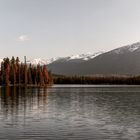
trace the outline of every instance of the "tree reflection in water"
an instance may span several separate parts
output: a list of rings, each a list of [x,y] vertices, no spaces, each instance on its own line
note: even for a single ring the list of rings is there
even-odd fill
[[[28,118],[35,116],[33,115],[38,115],[40,110],[41,111],[46,110],[47,104],[47,98],[48,94],[47,92],[47,88],[36,88],[18,87],[4,87],[0,89],[0,111],[2,115],[1,119],[3,120],[1,121],[10,120],[8,121],[13,123],[11,125],[17,124],[17,123],[22,121],[20,120],[25,120],[23,121],[25,124],[27,119],[28,121]]]

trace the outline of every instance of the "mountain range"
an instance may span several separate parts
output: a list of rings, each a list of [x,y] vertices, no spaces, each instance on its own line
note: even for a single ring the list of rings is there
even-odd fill
[[[53,73],[57,74],[68,75],[96,75],[94,74],[103,75],[136,75],[140,74],[140,42],[138,42],[133,44],[124,46],[107,52],[101,52],[92,54],[88,54],[84,55],[84,54],[71,57],[67,57],[56,59],[50,63],[49,62],[48,67]]]
[[[56,74],[65,75],[139,75],[140,73],[140,42],[138,42],[133,44],[124,46],[107,52],[103,52],[89,53],[77,55],[73,55],[65,57],[60,57],[48,59],[41,59],[41,58],[29,60],[27,61],[28,65],[30,63],[34,65],[40,64],[41,65],[47,65],[48,69],[52,71],[52,73]],[[2,60],[4,59],[0,59],[0,63]]]

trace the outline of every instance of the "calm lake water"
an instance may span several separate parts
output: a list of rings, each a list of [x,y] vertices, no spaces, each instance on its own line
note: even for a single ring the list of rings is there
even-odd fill
[[[35,140],[39,139],[44,140],[140,140],[140,86],[80,86],[76,85],[70,86],[71,85],[63,86],[54,85],[53,87],[45,88],[27,88],[29,89],[21,88],[4,88],[0,89],[0,139],[13,140],[19,139],[22,140]]]

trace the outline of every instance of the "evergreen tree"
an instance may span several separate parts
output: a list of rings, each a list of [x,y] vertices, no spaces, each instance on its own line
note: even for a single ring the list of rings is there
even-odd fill
[[[14,84],[15,86],[16,82],[16,70],[15,59],[16,58],[12,57],[11,62],[11,67],[10,76],[11,84]]]
[[[4,85],[4,62],[1,62],[1,84]]]
[[[48,71],[46,65],[44,65],[43,68],[43,73],[44,83],[47,84],[49,83],[49,76]]]
[[[16,59],[16,80],[19,85],[20,83],[20,66],[19,61],[20,63],[18,56]]]
[[[4,84],[8,86],[10,83],[9,79],[10,77],[10,63],[9,58],[5,58],[3,59],[4,65]]]
[[[28,84],[31,84],[32,86],[32,68],[31,63],[28,69]]]
[[[27,69],[27,64],[25,64],[24,67],[24,82],[25,86],[26,86],[28,82]]]

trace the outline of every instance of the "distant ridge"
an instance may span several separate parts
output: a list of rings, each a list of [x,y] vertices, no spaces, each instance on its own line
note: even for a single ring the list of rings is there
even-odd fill
[[[54,73],[58,74],[71,75],[92,75],[96,74],[103,75],[139,75],[140,73],[140,42],[138,42],[133,44],[124,46],[104,53],[102,53],[86,61],[84,61],[80,59],[74,59],[74,61],[66,61],[66,59],[65,58],[58,60],[55,61],[49,64],[48,63],[48,68]]]
[[[67,61],[79,61],[77,62],[82,61],[87,61],[94,58],[95,57],[105,52],[99,51],[101,52],[91,53],[81,54],[68,56],[66,57],[60,57],[48,59],[43,59],[39,58],[28,60],[27,63],[30,63],[35,65],[39,64],[42,65],[46,64],[46,65],[56,62],[61,61],[61,62],[65,61],[69,62]]]

